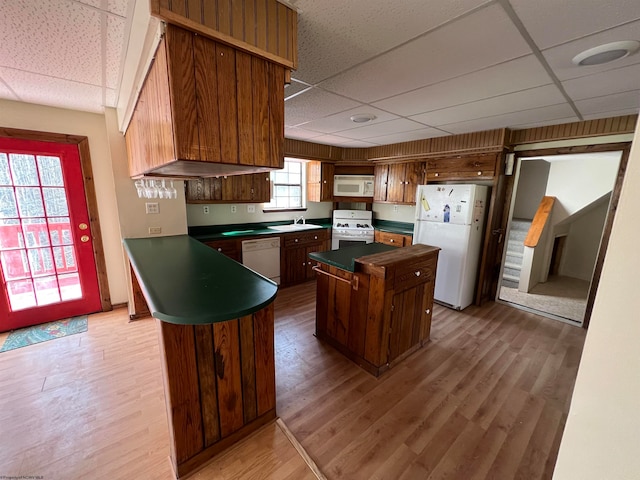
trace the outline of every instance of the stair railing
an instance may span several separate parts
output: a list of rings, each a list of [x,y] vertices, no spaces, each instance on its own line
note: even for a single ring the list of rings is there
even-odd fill
[[[535,248],[543,234],[546,227],[557,197],[549,196],[542,197],[542,199],[535,214],[524,242],[524,246]]]

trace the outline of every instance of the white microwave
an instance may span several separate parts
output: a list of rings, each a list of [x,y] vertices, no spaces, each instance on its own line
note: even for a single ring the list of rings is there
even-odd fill
[[[334,196],[351,197],[373,197],[374,193],[374,175],[334,175]]]

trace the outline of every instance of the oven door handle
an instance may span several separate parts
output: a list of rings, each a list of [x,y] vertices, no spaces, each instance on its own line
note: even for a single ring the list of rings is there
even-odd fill
[[[359,277],[355,275],[353,276],[351,281],[330,273],[323,270],[321,268],[319,265],[315,265],[311,269],[317,272],[328,276],[342,282],[349,283],[352,287],[353,290],[358,290],[359,281]]]

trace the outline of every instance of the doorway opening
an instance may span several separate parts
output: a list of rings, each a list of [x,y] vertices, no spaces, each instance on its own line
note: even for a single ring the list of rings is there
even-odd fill
[[[97,216],[90,214],[90,203],[86,190],[83,159],[77,142],[44,141],[31,139],[39,134],[35,132],[13,131],[31,138],[27,139],[0,136],[0,332],[98,311],[111,308],[99,279],[97,256],[94,249],[101,246],[94,235]]]
[[[497,300],[508,303],[513,306],[578,326],[588,321],[603,260],[617,199],[616,191],[620,188],[626,152],[621,150],[586,153],[556,154],[546,152],[542,155],[519,157],[514,180],[514,191],[510,205],[504,254],[501,269]]]

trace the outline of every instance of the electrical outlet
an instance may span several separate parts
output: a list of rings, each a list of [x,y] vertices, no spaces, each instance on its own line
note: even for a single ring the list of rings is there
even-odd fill
[[[247,205],[247,212],[250,213],[254,213],[256,212],[255,207],[255,205]]]
[[[393,211],[394,213],[398,213],[399,209],[399,206],[398,205],[394,205],[393,207]]]
[[[231,205],[231,213],[234,214],[237,212],[237,206],[235,205]]]
[[[205,214],[209,214],[210,212],[210,207],[208,206],[203,206],[203,213]]]
[[[146,202],[145,205],[146,210],[146,214],[159,214],[159,204],[156,202]]]
[[[162,227],[149,227],[149,234],[161,234],[162,229],[160,228]]]

